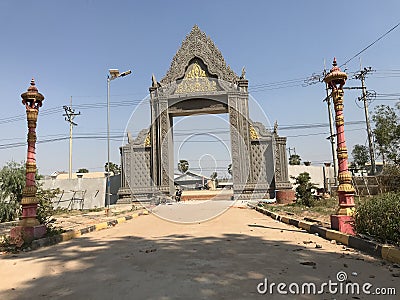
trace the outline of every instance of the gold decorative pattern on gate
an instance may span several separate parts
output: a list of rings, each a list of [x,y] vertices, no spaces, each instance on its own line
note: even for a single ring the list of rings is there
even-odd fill
[[[147,147],[151,147],[151,140],[150,131],[149,131],[146,136],[144,143],[144,146]]]
[[[259,138],[259,136],[255,129],[251,124],[249,127],[250,139],[253,140],[258,140]]]
[[[216,82],[209,78],[206,73],[196,61],[189,66],[189,71],[185,75],[181,82],[179,83],[177,88],[175,92],[177,94],[188,93],[203,92],[216,91],[217,87]]]

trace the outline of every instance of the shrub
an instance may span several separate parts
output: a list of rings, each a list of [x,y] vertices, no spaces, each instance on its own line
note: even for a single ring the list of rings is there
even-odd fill
[[[54,212],[54,207],[53,209],[52,199],[56,197],[60,192],[59,188],[55,189],[42,190],[44,189],[39,188],[37,192],[37,197],[39,201],[38,205],[37,214],[37,219],[39,220],[40,224],[44,224],[48,226],[56,220],[53,218]]]
[[[301,173],[296,177],[291,177],[295,179],[295,183],[297,186],[295,190],[296,192],[296,199],[297,197],[296,203],[302,205],[304,205],[310,207],[314,205],[314,201],[313,190],[315,190],[315,185],[311,182],[311,178],[309,174],[310,173],[305,172]]]
[[[7,222],[15,220],[20,214],[20,205],[17,201],[13,200],[8,201],[2,200],[0,200],[0,222]]]
[[[366,234],[371,236],[384,243],[391,243],[400,246],[400,193],[395,193],[391,192],[391,193],[384,194],[367,199],[359,204],[356,208],[354,217],[355,219],[355,229],[357,233]]]
[[[37,210],[37,218],[41,224],[45,224],[47,226],[56,220],[52,217],[54,215],[54,211],[52,203],[52,199],[60,193],[60,189],[48,190],[44,190],[39,188],[36,195],[39,202]],[[7,201],[0,199],[0,222],[6,222],[15,220],[21,213],[21,206],[19,202],[15,200],[11,200]]]

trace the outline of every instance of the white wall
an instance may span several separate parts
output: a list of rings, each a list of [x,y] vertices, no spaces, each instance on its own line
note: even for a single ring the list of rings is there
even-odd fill
[[[315,166],[309,165],[311,166],[299,165],[289,165],[288,170],[290,178],[291,183],[294,184],[295,180],[290,177],[296,177],[301,173],[305,172],[309,173],[311,178],[311,182],[315,184],[317,187],[322,188],[324,187],[324,166]],[[330,181],[333,186],[334,168],[332,167],[325,167],[327,173],[325,177],[330,178]]]
[[[75,209],[81,209],[83,204],[83,209],[87,209],[104,207],[105,205],[106,178],[87,178],[65,179],[46,179],[41,181],[43,184],[43,188],[48,189],[54,189],[58,188],[62,191],[58,198],[53,199],[53,206],[56,207],[67,208],[67,207]],[[83,203],[77,200],[83,196],[84,191]],[[71,202],[71,199],[75,196],[76,200]]]

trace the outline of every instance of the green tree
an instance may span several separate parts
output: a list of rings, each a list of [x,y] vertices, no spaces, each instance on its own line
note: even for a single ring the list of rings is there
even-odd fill
[[[292,154],[289,158],[289,164],[292,165],[300,165],[301,161],[301,160],[300,156],[296,154]]]
[[[12,161],[7,163],[0,171],[0,221],[11,221],[17,218],[20,213],[20,203],[22,199],[22,192],[26,182],[25,174],[26,170],[24,163],[17,163]],[[50,221],[50,217],[53,213],[53,209],[51,199],[55,197],[59,192],[59,190],[50,190],[42,189],[38,181],[42,177],[37,172],[36,177],[36,184],[38,189],[36,196],[39,202],[37,214],[39,222],[47,225]]]
[[[382,157],[383,162],[390,161],[396,164],[400,164],[400,124],[399,119],[396,113],[395,109],[387,105],[380,105],[375,108],[372,118],[375,124],[375,127],[373,131],[378,152]]]
[[[82,168],[78,169],[77,173],[89,173],[89,170],[85,168]]]
[[[179,172],[181,172],[183,174],[187,172],[189,168],[189,162],[186,160],[180,160],[177,167],[178,167]]]
[[[22,198],[22,190],[25,186],[26,175],[25,174],[25,164],[21,163],[17,163],[13,161],[7,162],[5,166],[0,170],[0,197],[3,199],[9,199],[13,201],[21,202]]]
[[[20,214],[20,202],[22,198],[22,189],[25,185],[25,167],[14,162],[10,162],[0,170],[0,222],[6,222],[15,220]],[[20,168],[22,170],[17,170]]]
[[[311,182],[311,178],[309,174],[310,173],[305,172],[301,173],[296,177],[291,177],[295,179],[295,183],[297,186],[295,190],[296,190],[296,196],[297,200],[296,203],[310,207],[314,205],[314,199],[313,192],[316,188],[314,184],[312,183]]]
[[[367,147],[364,145],[355,144],[352,151],[353,160],[354,158],[354,164],[358,167],[364,168],[366,163],[370,160],[368,147]]]
[[[110,166],[109,169],[111,173],[112,171],[114,175],[122,173],[121,172],[121,167],[118,165],[112,162],[110,162]],[[105,170],[107,173],[108,169],[108,162],[106,162],[105,166]]]

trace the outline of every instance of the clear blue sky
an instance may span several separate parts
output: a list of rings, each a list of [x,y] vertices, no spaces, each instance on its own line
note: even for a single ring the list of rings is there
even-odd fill
[[[26,146],[11,148],[3,145],[25,141],[27,128],[20,94],[26,90],[33,76],[40,91],[46,97],[39,118],[37,130],[38,140],[67,137],[70,130],[62,115],[62,106],[69,104],[70,95],[81,114],[76,120],[79,125],[73,129],[77,137],[106,136],[106,78],[108,69],[117,68],[121,71],[132,69],[133,75],[113,81],[111,88],[111,101],[118,104],[111,107],[111,132],[117,136],[122,135],[137,102],[147,96],[153,72],[159,81],[165,74],[175,53],[193,25],[197,24],[215,43],[232,69],[239,74],[245,65],[250,87],[263,84],[264,90],[253,90],[252,95],[265,112],[272,124],[276,119],[281,127],[289,125],[327,123],[324,85],[321,83],[306,87],[301,87],[301,81],[315,73],[322,73],[325,58],[330,69],[332,60],[335,55],[340,65],[399,22],[400,1],[386,1],[196,1],[16,1],[6,0],[0,2],[1,53],[0,66],[0,87],[3,105],[0,114],[0,166],[9,160],[22,161],[26,157]],[[367,87],[381,94],[400,93],[399,77],[388,76],[387,70],[400,70],[400,28],[398,28],[361,55],[363,66],[370,66],[378,71],[367,78]],[[326,138],[330,129],[313,126],[303,130],[281,130],[279,134],[288,136],[288,147],[294,147],[303,160],[309,160],[317,164],[331,159],[330,145]],[[74,170],[83,167],[95,171],[101,171],[107,158],[106,139],[74,139]],[[68,140],[38,144],[38,166],[41,173],[48,174],[56,170],[68,170]],[[363,110],[358,107],[355,99],[360,95],[360,91],[346,91],[345,96],[345,121],[359,121],[364,119]],[[355,144],[366,144],[366,133],[363,124],[346,126],[346,136],[349,150]],[[123,139],[117,137],[112,143],[111,161],[119,162],[119,149]],[[347,64],[348,73],[359,70],[360,62],[358,58]],[[269,83],[300,79],[276,89]],[[374,101],[371,106],[388,103],[394,105],[395,101]],[[359,81],[349,80],[347,86],[359,86]]]

